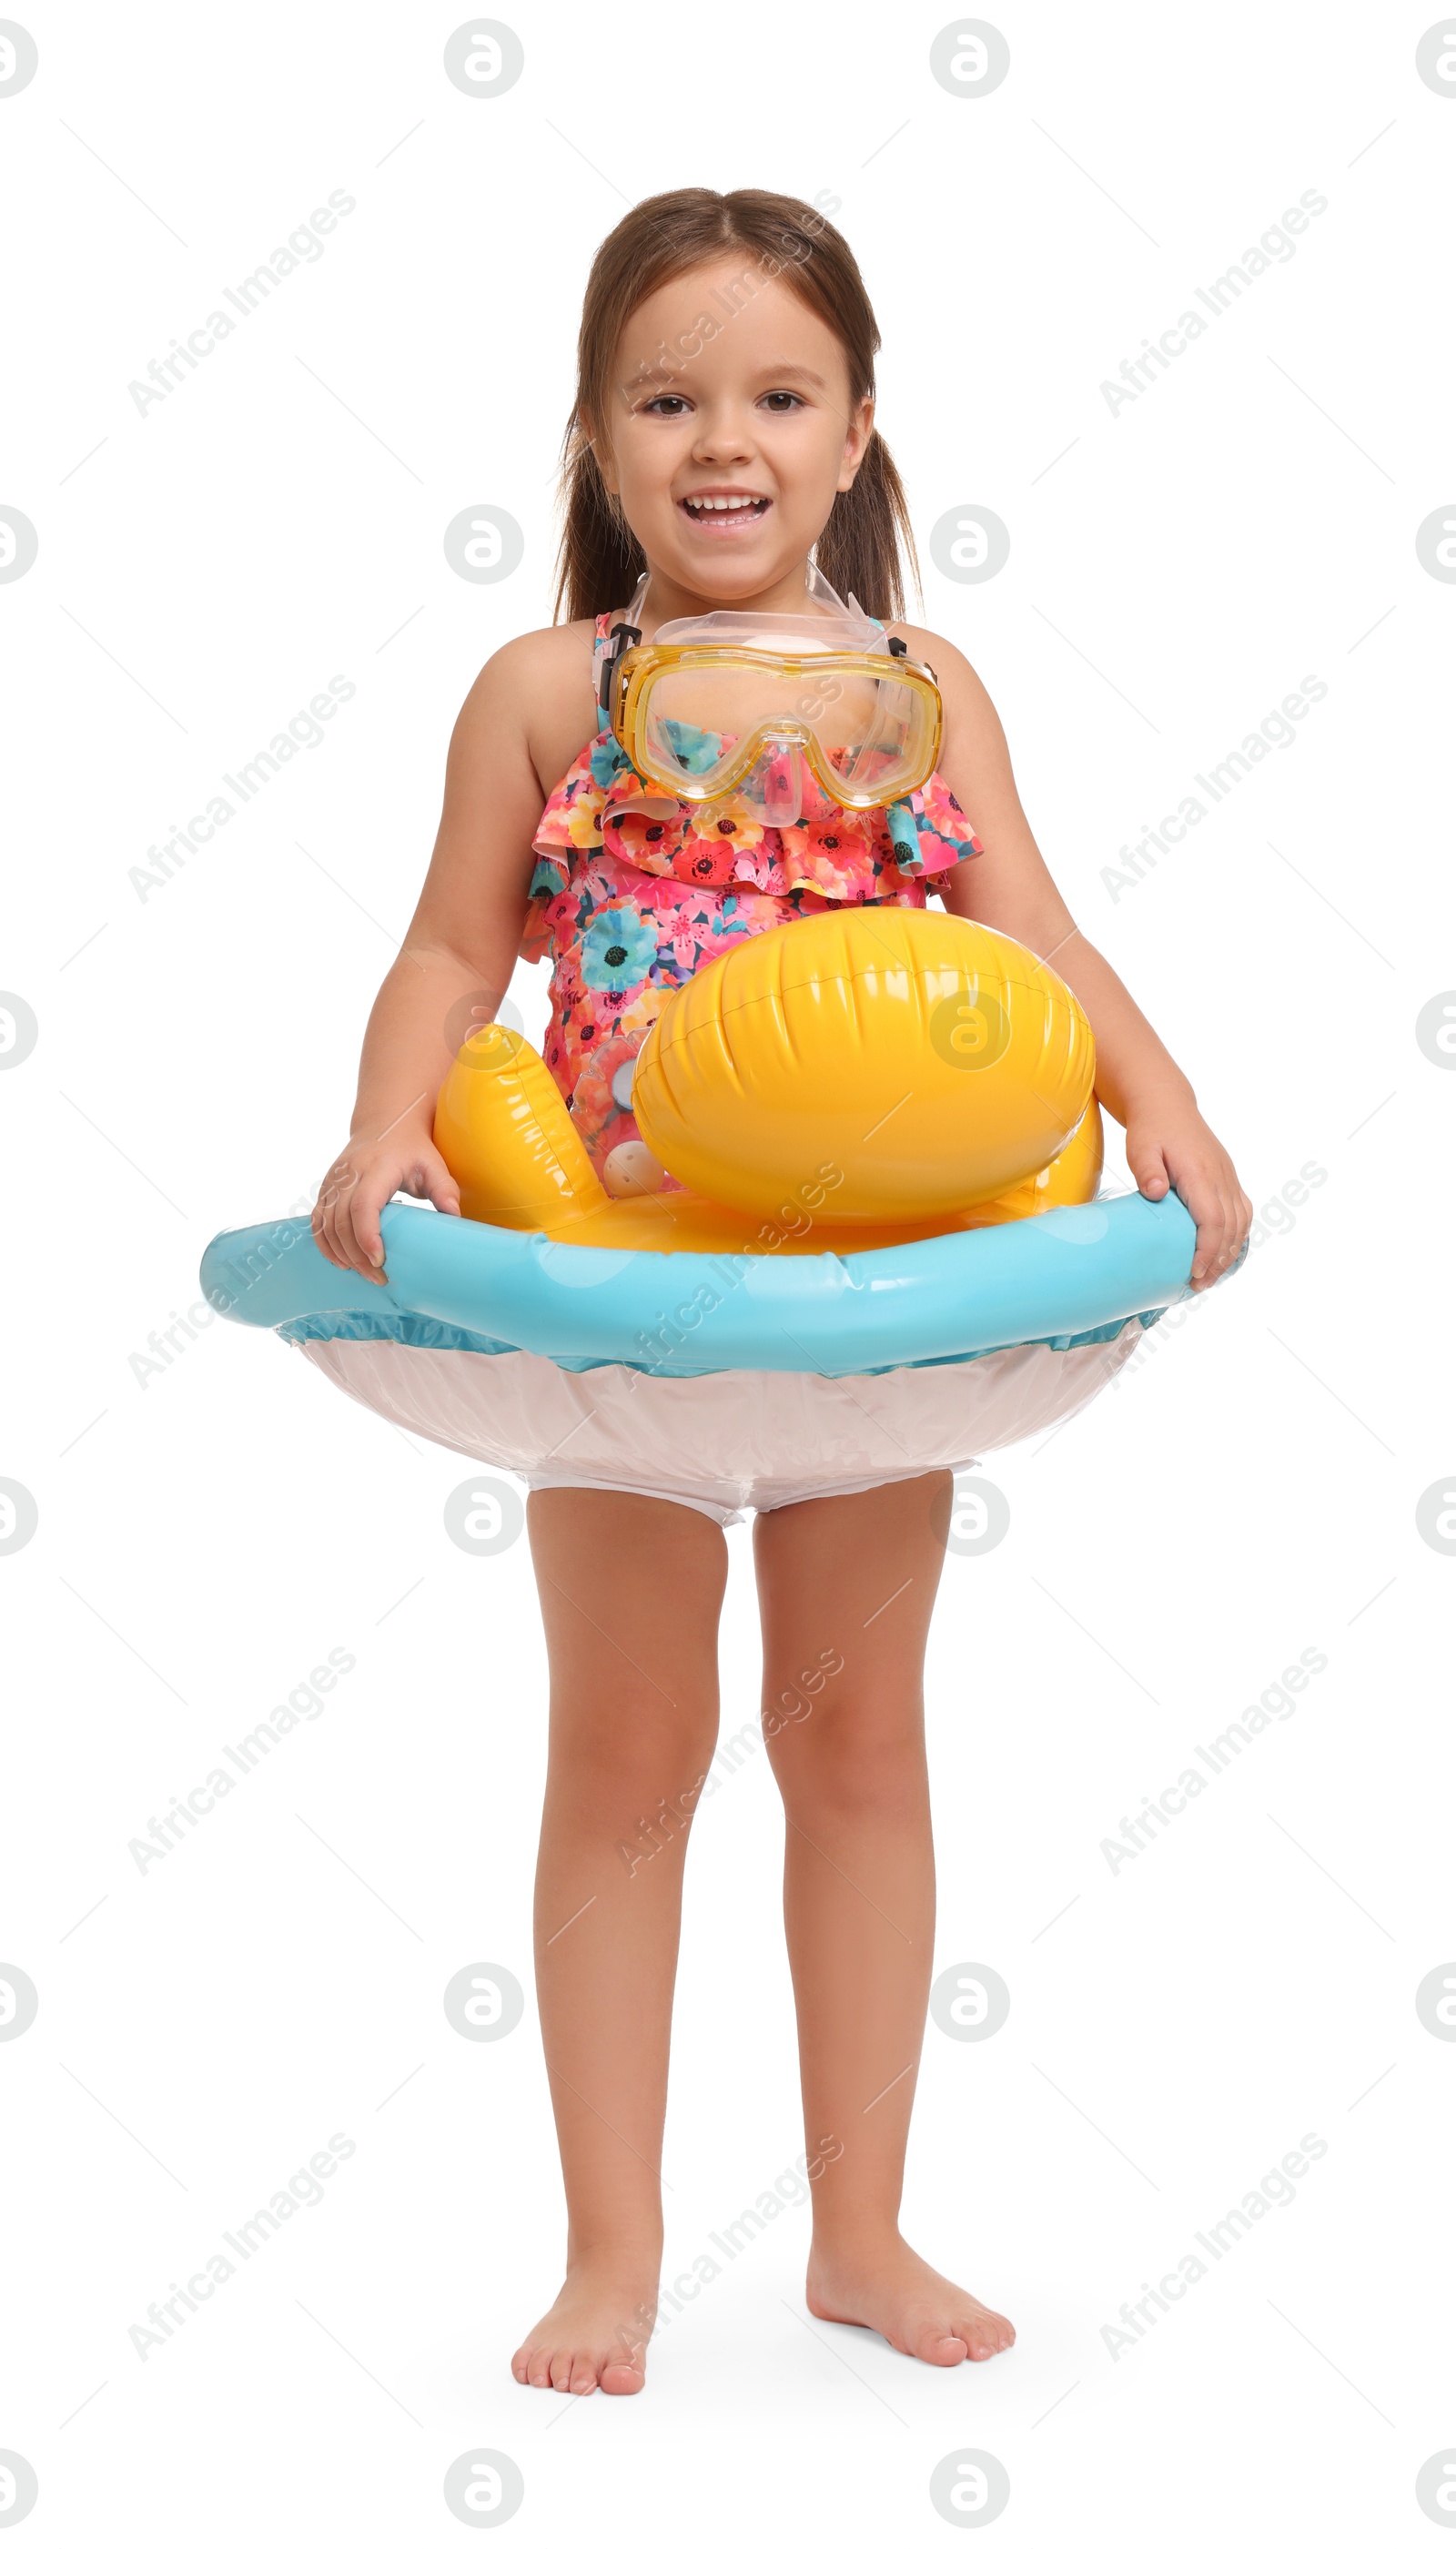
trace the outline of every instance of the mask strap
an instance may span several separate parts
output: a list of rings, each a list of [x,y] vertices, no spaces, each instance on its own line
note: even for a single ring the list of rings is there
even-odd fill
[[[842,614],[846,612],[846,605],[821,571],[817,562],[810,560],[807,579],[807,592],[811,601],[826,609]],[[857,604],[853,604],[851,596],[851,607],[858,610]]]
[[[598,730],[605,733],[610,726],[616,676],[625,654],[631,645],[640,642],[641,631],[636,619],[648,585],[648,575],[643,574],[622,619],[602,650],[598,695]]]
[[[857,617],[878,631],[882,624],[866,615],[852,594],[846,605],[812,557],[807,565],[806,588],[807,598],[813,606],[845,617]],[[650,569],[641,577],[626,609],[625,618],[630,624],[639,621],[650,580]]]
[[[841,599],[821,572],[816,562],[810,562],[808,578],[808,593],[812,602],[848,619],[856,618],[878,635],[883,635],[883,623],[865,613],[851,592],[846,603]]]

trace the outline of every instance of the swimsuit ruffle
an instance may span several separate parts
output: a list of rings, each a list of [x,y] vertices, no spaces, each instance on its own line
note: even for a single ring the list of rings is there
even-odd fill
[[[942,873],[980,850],[968,817],[937,771],[922,788],[887,808],[845,809],[826,797],[806,771],[802,815],[792,826],[764,827],[750,802],[732,796],[702,806],[647,789],[611,736],[586,747],[545,805],[534,841],[538,861],[531,892],[550,891],[566,881],[572,855],[607,848],[642,875],[674,880],[698,892],[722,893],[739,884],[776,897],[808,892],[826,903],[895,899],[897,882]]]

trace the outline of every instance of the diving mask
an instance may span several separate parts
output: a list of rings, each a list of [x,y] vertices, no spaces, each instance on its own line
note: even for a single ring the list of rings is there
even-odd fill
[[[725,611],[665,623],[646,644],[633,622],[647,589],[644,576],[608,650],[600,693],[614,735],[644,782],[695,803],[734,795],[754,805],[769,825],[799,819],[806,764],[825,796],[846,808],[885,805],[921,787],[935,767],[941,736],[941,699],[929,668],[910,662],[904,640],[892,639],[852,600],[844,605],[816,568],[810,571],[808,614],[784,614]]]

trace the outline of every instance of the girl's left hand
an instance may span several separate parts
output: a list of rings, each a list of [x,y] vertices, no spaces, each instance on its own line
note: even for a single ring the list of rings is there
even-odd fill
[[[1173,1187],[1197,1225],[1197,1242],[1191,1276],[1192,1289],[1203,1291],[1226,1272],[1245,1243],[1252,1221],[1252,1205],[1241,1187],[1230,1158],[1196,1109],[1170,1115],[1166,1111],[1129,1120],[1124,1133],[1128,1167],[1142,1196],[1157,1201]]]

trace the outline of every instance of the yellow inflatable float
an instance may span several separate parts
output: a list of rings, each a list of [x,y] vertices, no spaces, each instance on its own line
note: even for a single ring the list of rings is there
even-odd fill
[[[1051,968],[1007,935],[946,913],[879,906],[834,910],[752,936],[692,978],[667,1001],[636,1058],[630,1098],[641,1141],[610,1154],[617,1195],[603,1186],[546,1066],[520,1034],[493,1024],[467,1039],[438,1093],[434,1138],[459,1185],[464,1217],[581,1247],[695,1253],[853,1254],[1024,1218],[1095,1195],[1104,1158],[1091,1028],[1075,996]]]

